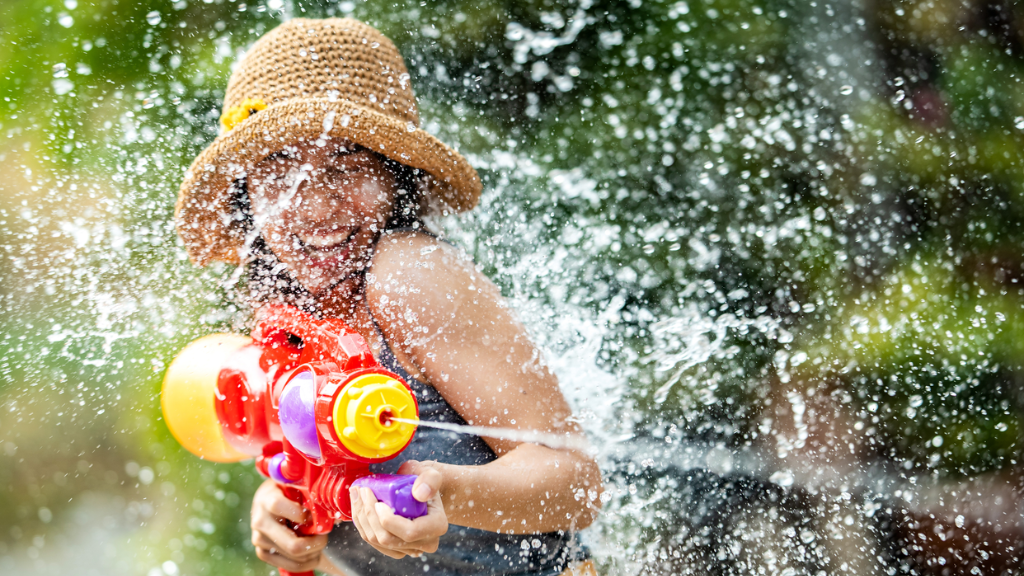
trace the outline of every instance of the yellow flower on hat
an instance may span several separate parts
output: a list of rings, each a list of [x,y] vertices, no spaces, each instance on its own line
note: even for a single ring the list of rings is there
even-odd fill
[[[246,98],[240,105],[232,107],[225,111],[221,117],[220,121],[225,130],[229,131],[253,114],[267,108],[267,104],[262,99],[256,99]]]

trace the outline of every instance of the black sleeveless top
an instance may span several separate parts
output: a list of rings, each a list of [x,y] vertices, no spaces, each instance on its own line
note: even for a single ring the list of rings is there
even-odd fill
[[[532,575],[557,576],[573,563],[589,558],[588,552],[578,541],[575,533],[564,531],[539,534],[510,535],[451,525],[447,533],[441,536],[437,552],[396,560],[382,554],[362,540],[351,521],[335,525],[324,553],[332,562],[352,576],[404,576],[419,574],[454,576],[513,575]],[[454,465],[481,465],[496,460],[496,455],[480,437],[424,427],[419,427],[412,441],[400,455],[391,461],[371,466],[372,471],[378,473],[395,473],[405,460],[431,460]],[[399,364],[382,333],[383,344],[378,360],[382,366],[404,378],[416,396],[421,420],[465,425],[466,423],[433,387],[414,378]]]

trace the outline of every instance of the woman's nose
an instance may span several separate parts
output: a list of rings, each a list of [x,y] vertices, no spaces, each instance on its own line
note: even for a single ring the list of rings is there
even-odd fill
[[[293,216],[307,224],[322,225],[326,223],[336,223],[340,225],[345,225],[342,221],[347,213],[346,204],[340,190],[332,189],[338,186],[334,183],[329,183],[313,175],[301,183],[297,192],[293,209]]]

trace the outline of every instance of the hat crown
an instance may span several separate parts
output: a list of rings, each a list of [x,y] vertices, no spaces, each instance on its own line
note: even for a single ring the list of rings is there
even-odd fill
[[[261,100],[270,105],[295,99],[320,98],[350,102],[419,126],[419,115],[408,72],[403,59],[394,44],[376,29],[356,20],[335,18],[322,20],[294,19],[284,23],[265,35],[252,46],[231,76],[225,96],[224,112],[239,106],[248,99]]]

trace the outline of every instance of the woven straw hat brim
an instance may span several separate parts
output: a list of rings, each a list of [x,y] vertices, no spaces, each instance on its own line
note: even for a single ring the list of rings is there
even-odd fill
[[[216,260],[239,265],[244,246],[244,227],[233,213],[230,195],[233,182],[245,176],[256,163],[287,146],[305,141],[312,142],[326,135],[336,141],[348,140],[410,167],[423,170],[431,176],[428,197],[453,211],[467,211],[476,206],[481,190],[481,183],[476,172],[465,158],[432,135],[410,123],[340,99],[301,98],[274,104],[246,119],[232,130],[220,136],[195,159],[185,176],[175,209],[177,227],[193,262],[202,266]]]

